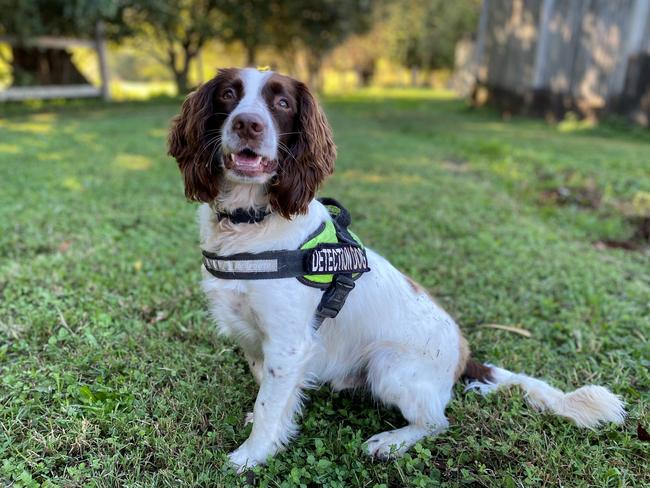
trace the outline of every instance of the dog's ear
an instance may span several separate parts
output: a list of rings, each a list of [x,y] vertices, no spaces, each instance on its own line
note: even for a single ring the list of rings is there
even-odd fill
[[[280,162],[277,176],[270,188],[270,200],[272,207],[287,219],[296,214],[306,213],[309,203],[314,197],[318,188],[325,178],[333,172],[336,156],[336,151],[331,128],[320,106],[305,84],[296,81],[297,115],[294,129],[297,134],[286,155],[285,159]]]
[[[218,191],[219,165],[212,163],[214,152],[207,133],[213,110],[213,101],[215,89],[219,84],[220,73],[216,78],[207,82],[188,95],[182,106],[181,113],[173,119],[168,139],[168,154],[175,158],[184,179],[186,197],[191,200],[203,202],[210,202],[216,198]]]

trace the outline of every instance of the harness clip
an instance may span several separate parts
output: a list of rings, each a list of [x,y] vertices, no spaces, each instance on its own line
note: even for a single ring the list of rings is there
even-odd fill
[[[326,318],[332,318],[336,317],[342,308],[350,291],[355,287],[355,283],[351,276],[339,274],[334,276],[332,283],[325,291],[323,296],[317,308],[317,315]]]

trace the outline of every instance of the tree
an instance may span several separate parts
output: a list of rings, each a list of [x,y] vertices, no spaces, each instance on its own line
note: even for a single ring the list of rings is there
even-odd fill
[[[385,5],[384,16],[388,35],[387,46],[390,53],[402,65],[413,70],[415,83],[415,74],[417,69],[433,69],[453,66],[455,44],[462,36],[476,28],[480,6],[480,0],[396,0]]]
[[[353,69],[357,74],[359,82],[362,86],[369,86],[372,82],[374,78],[378,60],[385,55],[385,40],[386,36],[383,24],[379,23],[375,23],[371,31],[365,34],[359,35],[355,34],[349,38],[343,43],[337,47],[329,57],[328,62],[337,69],[343,71]]]
[[[125,19],[128,26],[155,44],[148,46],[151,54],[168,68],[174,79],[179,93],[186,93],[189,89],[189,72],[191,64],[207,41],[226,38],[225,27],[225,12],[229,0],[143,0],[132,5],[125,13]]]
[[[276,47],[283,47],[285,43],[282,36],[278,36],[275,27],[283,21],[279,16],[282,1],[278,0],[229,0],[225,16],[225,41],[239,41],[244,47],[246,54],[246,65],[255,67],[259,48],[266,45],[272,45]]]
[[[371,27],[373,5],[370,0],[314,0],[305,2],[297,0],[285,2],[285,17],[291,19],[282,27],[284,31],[283,37],[293,37],[307,53],[307,63],[310,85],[319,87],[318,76],[324,57],[349,36],[356,33],[363,33]]]
[[[0,0],[0,34],[13,37],[18,41],[11,46],[11,70],[14,85],[33,85],[87,83],[86,79],[73,63],[70,52],[64,49],[36,47],[26,42],[29,38],[37,36],[69,36],[90,38],[94,37],[97,21],[104,21],[108,26],[110,35],[120,35],[120,21],[125,3],[119,0]]]

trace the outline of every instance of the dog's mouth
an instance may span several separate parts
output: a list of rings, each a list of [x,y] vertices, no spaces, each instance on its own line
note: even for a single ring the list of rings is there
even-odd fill
[[[233,152],[228,154],[224,154],[224,166],[228,169],[245,176],[256,176],[271,173],[277,168],[277,162],[257,153],[249,148],[245,148],[237,152]]]

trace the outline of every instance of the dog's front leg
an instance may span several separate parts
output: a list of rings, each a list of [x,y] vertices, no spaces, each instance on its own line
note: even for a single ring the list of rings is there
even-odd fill
[[[301,401],[300,392],[305,380],[306,366],[312,351],[311,331],[305,331],[296,337],[289,337],[286,333],[279,337],[269,337],[263,345],[264,363],[262,378],[253,413],[253,427],[249,438],[236,450],[229,454],[230,461],[241,471],[246,467],[250,467],[264,462],[268,457],[274,454],[291,439],[297,429],[294,419],[295,413],[299,410]]]

